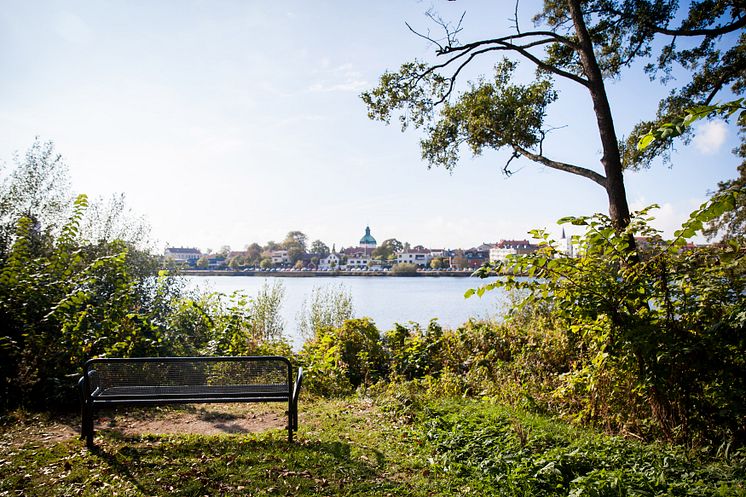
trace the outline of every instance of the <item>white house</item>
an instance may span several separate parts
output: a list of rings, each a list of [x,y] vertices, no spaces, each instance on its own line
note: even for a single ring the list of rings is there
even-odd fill
[[[341,259],[340,259],[339,255],[333,252],[326,257],[319,260],[318,270],[331,270],[340,269],[340,263]]]
[[[287,250],[275,250],[270,252],[270,256],[273,264],[282,264],[289,263],[290,261]]]
[[[528,240],[502,240],[489,250],[489,258],[490,262],[505,261],[509,255],[514,255],[518,254],[523,255],[535,252],[537,248],[535,245],[530,244]]]
[[[407,263],[414,264],[420,267],[427,267],[432,259],[431,251],[419,246],[412,249],[397,254],[397,263]]]
[[[187,262],[191,260],[198,260],[202,255],[201,251],[196,248],[171,247],[167,247],[164,252],[164,258],[172,260],[176,262]]]
[[[353,256],[348,256],[346,264],[346,269],[353,269],[368,268],[371,260],[369,256],[362,254],[358,254]]]

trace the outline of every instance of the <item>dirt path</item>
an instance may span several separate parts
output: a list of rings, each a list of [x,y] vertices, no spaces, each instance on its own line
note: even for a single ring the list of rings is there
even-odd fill
[[[169,407],[165,408],[121,409],[97,413],[95,430],[115,430],[127,436],[146,434],[204,434],[209,435],[229,433],[256,433],[268,430],[285,428],[287,420],[283,405],[275,404],[226,405],[202,404],[175,408]],[[37,444],[41,446],[52,445],[66,439],[79,436],[80,422],[79,416],[69,414],[60,416],[40,415],[28,416],[18,413],[0,427],[0,449],[29,444]]]

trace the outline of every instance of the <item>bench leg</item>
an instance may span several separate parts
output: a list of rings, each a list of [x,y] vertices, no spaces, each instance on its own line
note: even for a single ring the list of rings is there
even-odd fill
[[[93,408],[90,403],[86,403],[83,410],[84,410],[82,422],[82,436],[84,436],[86,440],[86,446],[88,449],[92,449],[95,447],[93,442],[94,432]]]

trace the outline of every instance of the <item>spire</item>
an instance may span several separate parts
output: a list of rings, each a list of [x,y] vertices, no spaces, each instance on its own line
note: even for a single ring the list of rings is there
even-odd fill
[[[564,226],[562,229],[562,234],[561,239],[566,239],[566,236]]]

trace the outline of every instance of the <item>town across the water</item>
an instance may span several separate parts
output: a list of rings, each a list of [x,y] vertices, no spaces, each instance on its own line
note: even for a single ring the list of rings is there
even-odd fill
[[[165,249],[164,258],[168,264],[179,266],[183,269],[198,271],[227,271],[248,273],[273,271],[294,272],[354,273],[369,272],[379,273],[394,272],[455,272],[470,273],[487,262],[504,261],[508,256],[534,253],[539,247],[526,240],[503,240],[493,243],[485,243],[468,249],[428,248],[421,245],[412,246],[390,238],[379,245],[371,233],[370,227],[366,227],[364,235],[355,246],[337,249],[334,245],[330,249],[320,241],[314,241],[308,250],[304,239],[300,241],[292,236],[292,231],[283,245],[271,243],[264,247],[253,244],[242,251],[231,251],[226,248],[222,252],[202,253],[198,248],[169,247]],[[555,247],[562,252],[572,255],[572,244],[563,231],[562,236]]]

